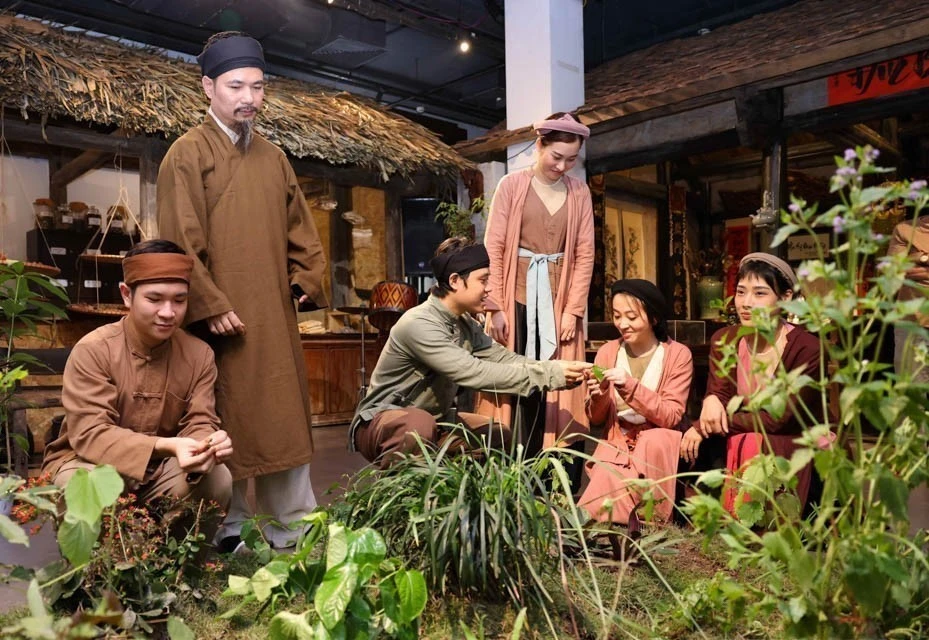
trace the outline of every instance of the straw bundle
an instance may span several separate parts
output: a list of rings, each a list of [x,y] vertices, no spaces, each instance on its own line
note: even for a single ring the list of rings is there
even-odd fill
[[[160,50],[130,46],[106,37],[94,37],[83,32],[53,28],[38,22],[0,15],[0,104],[20,110],[27,119],[30,113],[119,127],[136,132],[161,133],[170,138],[180,135],[201,121],[208,105],[200,85],[199,67],[167,56]],[[385,181],[395,174],[406,178],[423,172],[445,178],[456,178],[460,169],[472,166],[426,128],[382,108],[370,100],[295,80],[271,77],[263,110],[256,124],[258,132],[297,158],[313,158],[337,165],[355,165],[377,172]]]

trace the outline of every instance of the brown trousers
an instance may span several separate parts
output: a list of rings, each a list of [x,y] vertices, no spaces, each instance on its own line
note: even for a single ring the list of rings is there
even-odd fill
[[[390,409],[380,412],[368,423],[361,423],[355,432],[355,444],[358,451],[369,461],[378,463],[381,468],[387,468],[399,454],[414,454],[420,452],[420,447],[415,436],[426,443],[437,444],[440,435],[436,420],[432,415],[421,409],[410,407],[401,409]],[[510,428],[497,423],[492,424],[488,418],[477,414],[460,412],[458,417],[471,433],[482,441],[486,440],[495,448],[508,448],[511,438]]]
[[[129,478],[123,477],[125,484],[124,493],[135,493],[138,504],[145,505],[156,498],[170,496],[183,499],[188,497],[193,500],[212,500],[218,503],[224,512],[228,510],[232,495],[232,474],[224,464],[215,465],[207,474],[190,476],[179,467],[176,457],[165,458],[150,468],[142,482]],[[54,484],[63,490],[78,469],[92,470],[96,465],[78,457],[63,464],[59,469],[54,479]],[[202,523],[200,531],[206,535],[206,540],[210,541],[219,525],[219,521]],[[173,511],[164,515],[168,520],[172,519]]]

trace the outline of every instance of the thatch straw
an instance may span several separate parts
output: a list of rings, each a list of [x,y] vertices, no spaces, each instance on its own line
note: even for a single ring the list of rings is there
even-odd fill
[[[167,56],[159,50],[128,46],[107,38],[53,28],[38,22],[0,15],[0,103],[21,110],[26,118],[31,113],[121,127],[136,132],[161,133],[170,138],[180,135],[201,121],[208,105],[200,85],[199,67]],[[297,158],[311,157],[336,165],[353,165],[376,171],[386,182],[394,173],[406,178],[423,172],[451,179],[471,164],[445,144],[430,130],[381,108],[372,101],[305,82],[274,77],[269,82],[264,108],[255,129]]]

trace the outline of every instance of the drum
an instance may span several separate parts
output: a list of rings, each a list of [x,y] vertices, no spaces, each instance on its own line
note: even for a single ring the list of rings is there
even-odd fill
[[[418,302],[416,290],[406,282],[383,281],[376,284],[372,289],[369,302],[369,321],[375,327],[384,332],[388,332],[406,310],[413,308]]]

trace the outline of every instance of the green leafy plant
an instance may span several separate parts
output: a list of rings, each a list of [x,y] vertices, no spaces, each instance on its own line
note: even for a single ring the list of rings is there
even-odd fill
[[[387,557],[387,548],[382,537],[369,527],[352,530],[339,523],[327,523],[328,515],[320,510],[305,516],[296,526],[303,528],[293,554],[279,554],[249,577],[231,575],[225,596],[242,598],[237,606],[223,614],[224,619],[233,616],[246,604],[256,602],[273,610],[302,596],[313,607],[301,613],[282,610],[275,613],[268,628],[271,640],[294,638],[370,638],[382,633],[395,638],[416,638],[419,618],[425,607],[427,596],[425,580],[419,571],[404,569],[400,560]],[[326,544],[324,555],[319,557],[317,546],[325,538]]]
[[[66,514],[58,530],[59,547],[66,560],[56,561],[49,566],[36,572],[18,567],[12,573],[13,577],[29,581],[27,597],[30,613],[15,624],[0,630],[4,638],[34,638],[43,637],[64,638],[95,637],[99,624],[120,625],[123,612],[112,595],[102,597],[85,611],[75,615],[70,610],[67,617],[55,618],[48,610],[46,601],[56,601],[71,580],[76,580],[89,562],[96,545],[103,513],[114,505],[123,488],[123,480],[112,466],[102,466],[89,471],[80,469],[75,473],[64,492]],[[41,512],[56,514],[58,509],[56,499],[62,492],[53,486],[40,486],[16,491],[16,499],[32,505]],[[12,542],[28,545],[28,539],[17,525],[18,534],[3,527],[3,535]]]
[[[551,449],[535,457],[527,457],[521,444],[511,452],[490,449],[484,441],[478,444],[466,429],[455,425],[440,448],[420,443],[421,452],[399,459],[386,470],[367,468],[358,475],[334,516],[344,518],[350,527],[365,524],[379,529],[392,552],[403,555],[411,565],[422,570],[431,589],[492,599],[509,599],[521,606],[531,603],[547,618],[552,598],[544,577],[558,572],[562,545],[579,547],[580,529],[566,525],[578,520],[563,463],[563,452]],[[459,454],[461,441],[471,439],[472,454]]]
[[[474,228],[473,217],[479,214],[483,219],[486,215],[484,198],[479,197],[472,200],[470,207],[466,208],[452,202],[441,202],[436,209],[435,220],[443,223],[447,237],[456,237],[461,236],[473,239]]]
[[[929,479],[927,452],[929,448],[929,384],[914,380],[911,372],[896,373],[875,357],[894,327],[903,327],[926,340],[929,333],[911,318],[917,313],[929,314],[929,297],[901,302],[895,298],[907,279],[912,263],[906,255],[879,258],[887,239],[873,232],[875,217],[898,201],[912,207],[914,222],[929,201],[925,182],[867,186],[868,177],[889,171],[874,165],[878,153],[868,147],[846,151],[832,180],[832,191],[840,194],[841,202],[825,212],[794,198],[773,243],[782,244],[792,234],[816,235],[818,229],[829,225],[835,232],[834,248],[827,252],[818,242],[819,258],[804,262],[797,271],[802,285],[819,279],[829,283],[781,306],[821,340],[822,377],[814,379],[781,369],[759,394],[742,400],[749,410],[783,414],[786,396],[809,386],[817,391],[816,407],[801,405],[797,410],[806,427],[790,460],[769,456],[757,456],[735,479],[714,471],[700,478],[704,485],[717,488],[725,482],[738,483],[737,518],[731,516],[713,496],[702,494],[691,499],[686,508],[696,527],[708,537],[724,540],[731,566],[752,566],[764,572],[766,595],[752,585],[729,582],[716,584],[718,599],[730,601],[728,615],[741,618],[762,607],[780,614],[785,638],[922,637],[929,631],[929,562],[926,531],[908,536],[908,493]],[[793,490],[800,472],[811,461],[823,479],[822,497],[812,518],[802,520]],[[827,414],[831,391],[837,394],[839,412],[833,425],[823,423],[815,416]],[[759,315],[757,323],[770,341],[775,327],[771,319]],[[724,368],[735,365],[734,346],[724,353]],[[927,366],[926,352],[921,350],[920,365]],[[830,430],[834,431],[835,442],[829,445]]]
[[[65,511],[58,525],[58,544],[64,558],[35,571],[17,567],[12,576],[31,582],[42,596],[43,612],[40,616],[34,602],[29,602],[33,614],[8,631],[15,637],[36,625],[47,630],[49,625],[67,637],[85,637],[95,629],[108,628],[152,634],[155,623],[161,624],[181,593],[191,590],[186,581],[199,567],[198,557],[204,542],[201,524],[221,515],[216,504],[162,497],[141,507],[132,494],[122,495],[123,480],[112,466],[99,466],[90,471],[78,470],[64,489]],[[34,507],[23,510],[23,514],[56,513],[55,499],[62,492],[53,486],[39,485],[16,493],[18,502]],[[71,626],[53,617],[53,613],[73,615]],[[168,626],[181,630],[184,621],[175,618]]]
[[[39,323],[66,316],[63,308],[49,301],[68,303],[67,293],[58,283],[43,274],[27,271],[23,262],[0,262],[0,310],[2,317],[0,324],[0,336],[6,342],[0,362],[0,427],[3,433],[3,443],[5,454],[4,473],[13,473],[13,442],[24,450],[28,450],[28,442],[18,434],[14,435],[9,428],[10,406],[18,385],[28,374],[26,365],[35,364],[35,360],[21,353],[14,353],[14,342],[16,338],[35,334]]]

